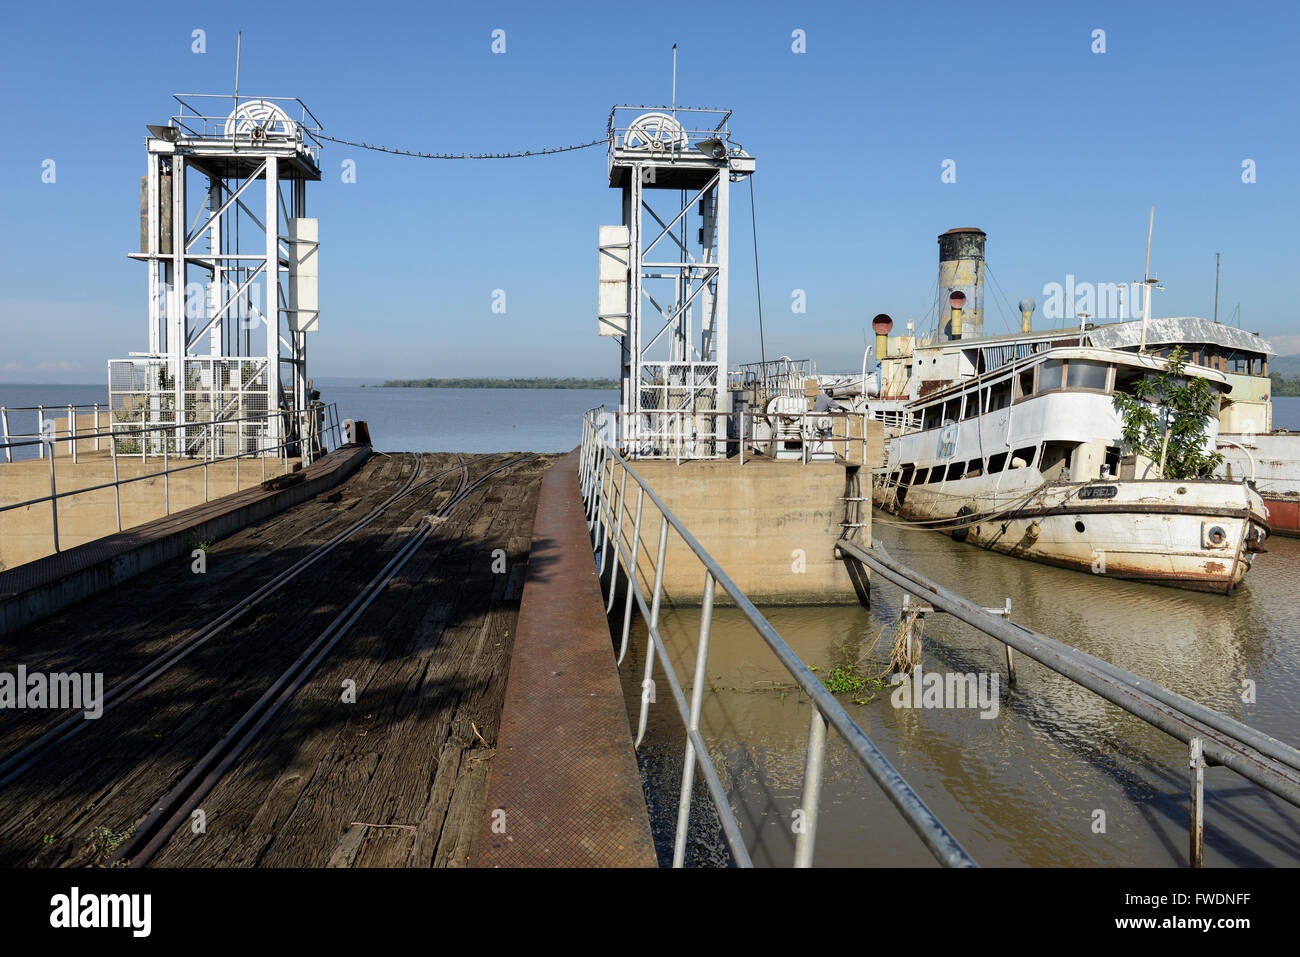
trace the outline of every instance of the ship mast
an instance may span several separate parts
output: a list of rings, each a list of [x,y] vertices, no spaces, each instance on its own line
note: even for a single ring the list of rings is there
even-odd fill
[[[1151,296],[1154,289],[1164,289],[1150,274],[1150,256],[1154,218],[1154,205],[1150,211],[1144,280],[1145,293],[1144,297],[1141,336],[1140,353],[1146,353],[1147,331],[1150,318]]]

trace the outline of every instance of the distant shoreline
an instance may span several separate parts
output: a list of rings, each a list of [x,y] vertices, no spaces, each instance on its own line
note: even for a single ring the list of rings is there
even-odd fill
[[[618,381],[610,379],[598,379],[537,377],[533,378],[450,378],[396,379],[386,380],[378,388],[436,388],[459,389],[535,389],[596,390],[618,389]]]

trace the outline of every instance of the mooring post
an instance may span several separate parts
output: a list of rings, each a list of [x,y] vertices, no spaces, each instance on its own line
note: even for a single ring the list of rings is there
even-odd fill
[[[1203,800],[1205,762],[1203,758],[1203,745],[1201,737],[1193,737],[1189,743],[1189,762],[1191,771],[1190,788],[1190,807],[1189,861],[1191,868],[1201,868],[1203,863],[1204,835]]]

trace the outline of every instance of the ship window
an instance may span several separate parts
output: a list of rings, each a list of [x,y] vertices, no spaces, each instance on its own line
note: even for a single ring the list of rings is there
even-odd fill
[[[1037,447],[1027,447],[1015,450],[1012,456],[1013,460],[1017,459],[1021,460],[1025,465],[1020,467],[1026,467],[1034,465],[1037,451]],[[1016,467],[1013,461],[1012,468]]]
[[[981,401],[982,399],[987,403],[987,397],[983,395],[982,390],[968,394],[963,419],[969,419],[975,417],[979,414]]]
[[[948,467],[946,479],[951,481],[960,479],[964,476],[965,466],[965,462],[957,462],[952,464]]]
[[[917,471],[911,484],[916,485],[921,485],[926,483],[929,470],[928,468],[924,468]]]
[[[990,474],[995,474],[1001,472],[1005,467],[1007,459],[1007,453],[1003,452],[990,456],[987,471]]]
[[[1120,447],[1110,446],[1106,450],[1102,473],[1102,478],[1115,478],[1118,476],[1120,457]]]
[[[961,399],[959,398],[945,402],[943,409],[943,424],[947,424],[959,421],[961,408]]]
[[[929,484],[939,483],[943,481],[945,474],[945,469],[941,466],[934,466],[931,470],[928,481]]]
[[[1062,387],[1064,376],[1063,360],[1055,359],[1044,362],[1040,368],[1038,390],[1044,392]]]
[[[1115,381],[1115,391],[1132,395],[1134,384],[1137,380],[1143,378],[1146,374],[1145,370],[1122,366],[1118,369]]]
[[[1074,444],[1060,443],[1046,443],[1043,448],[1039,468],[1045,478],[1054,479],[1067,479],[1071,468]]]
[[[936,428],[940,425],[940,419],[941,407],[938,405],[933,405],[924,409],[923,414],[923,422],[922,429],[925,430]]]
[[[1108,369],[1107,363],[1079,360],[1072,360],[1069,365],[1069,384],[1071,388],[1105,391]]]
[[[967,465],[964,477],[977,477],[983,474],[983,459],[972,459]]]
[[[1012,382],[1008,379],[991,387],[988,405],[988,411],[996,411],[1008,407],[1011,401]]]
[[[1021,398],[1031,396],[1034,390],[1034,370],[1030,369],[1019,374],[1019,383],[1018,394]]]

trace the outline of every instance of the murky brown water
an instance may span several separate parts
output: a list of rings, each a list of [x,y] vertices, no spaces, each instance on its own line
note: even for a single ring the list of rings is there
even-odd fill
[[[1002,647],[993,640],[943,615],[927,622],[923,670],[998,673],[1003,678],[998,716],[983,720],[975,709],[895,710],[886,691],[862,706],[840,697],[872,739],[980,865],[989,866],[1185,866],[1187,858],[1188,760],[1186,746],[1036,663],[1017,657],[1018,683],[1008,691]],[[1300,540],[1272,539],[1238,593],[1226,598],[1097,578],[978,551],[939,534],[875,526],[892,557],[985,606],[1013,598],[1012,619],[1092,653],[1292,743],[1300,742]],[[810,708],[797,692],[780,689],[785,673],[735,609],[719,608],[715,615],[702,724],[756,865],[788,866],[793,854],[792,814],[799,801]],[[933,860],[893,807],[831,732],[815,858],[818,866],[933,866]],[[1206,770],[1206,866],[1294,866],[1300,863],[1300,812],[1225,768]],[[872,607],[766,608],[770,621],[805,661],[825,671],[837,658],[837,645],[856,645],[896,622],[902,595],[893,585],[874,583]],[[640,761],[652,788],[652,817],[667,842],[675,819],[683,737],[677,710],[658,669],[657,695]],[[698,631],[698,608],[666,612],[665,635],[679,673],[689,685]],[[725,863],[726,852],[696,785],[702,825],[693,829],[689,863]],[[622,669],[634,728],[646,637],[634,618],[632,645]],[[1243,678],[1256,682],[1256,703],[1241,702]],[[1105,814],[1105,832],[1093,832],[1098,809]],[[874,653],[884,669],[888,639]]]

